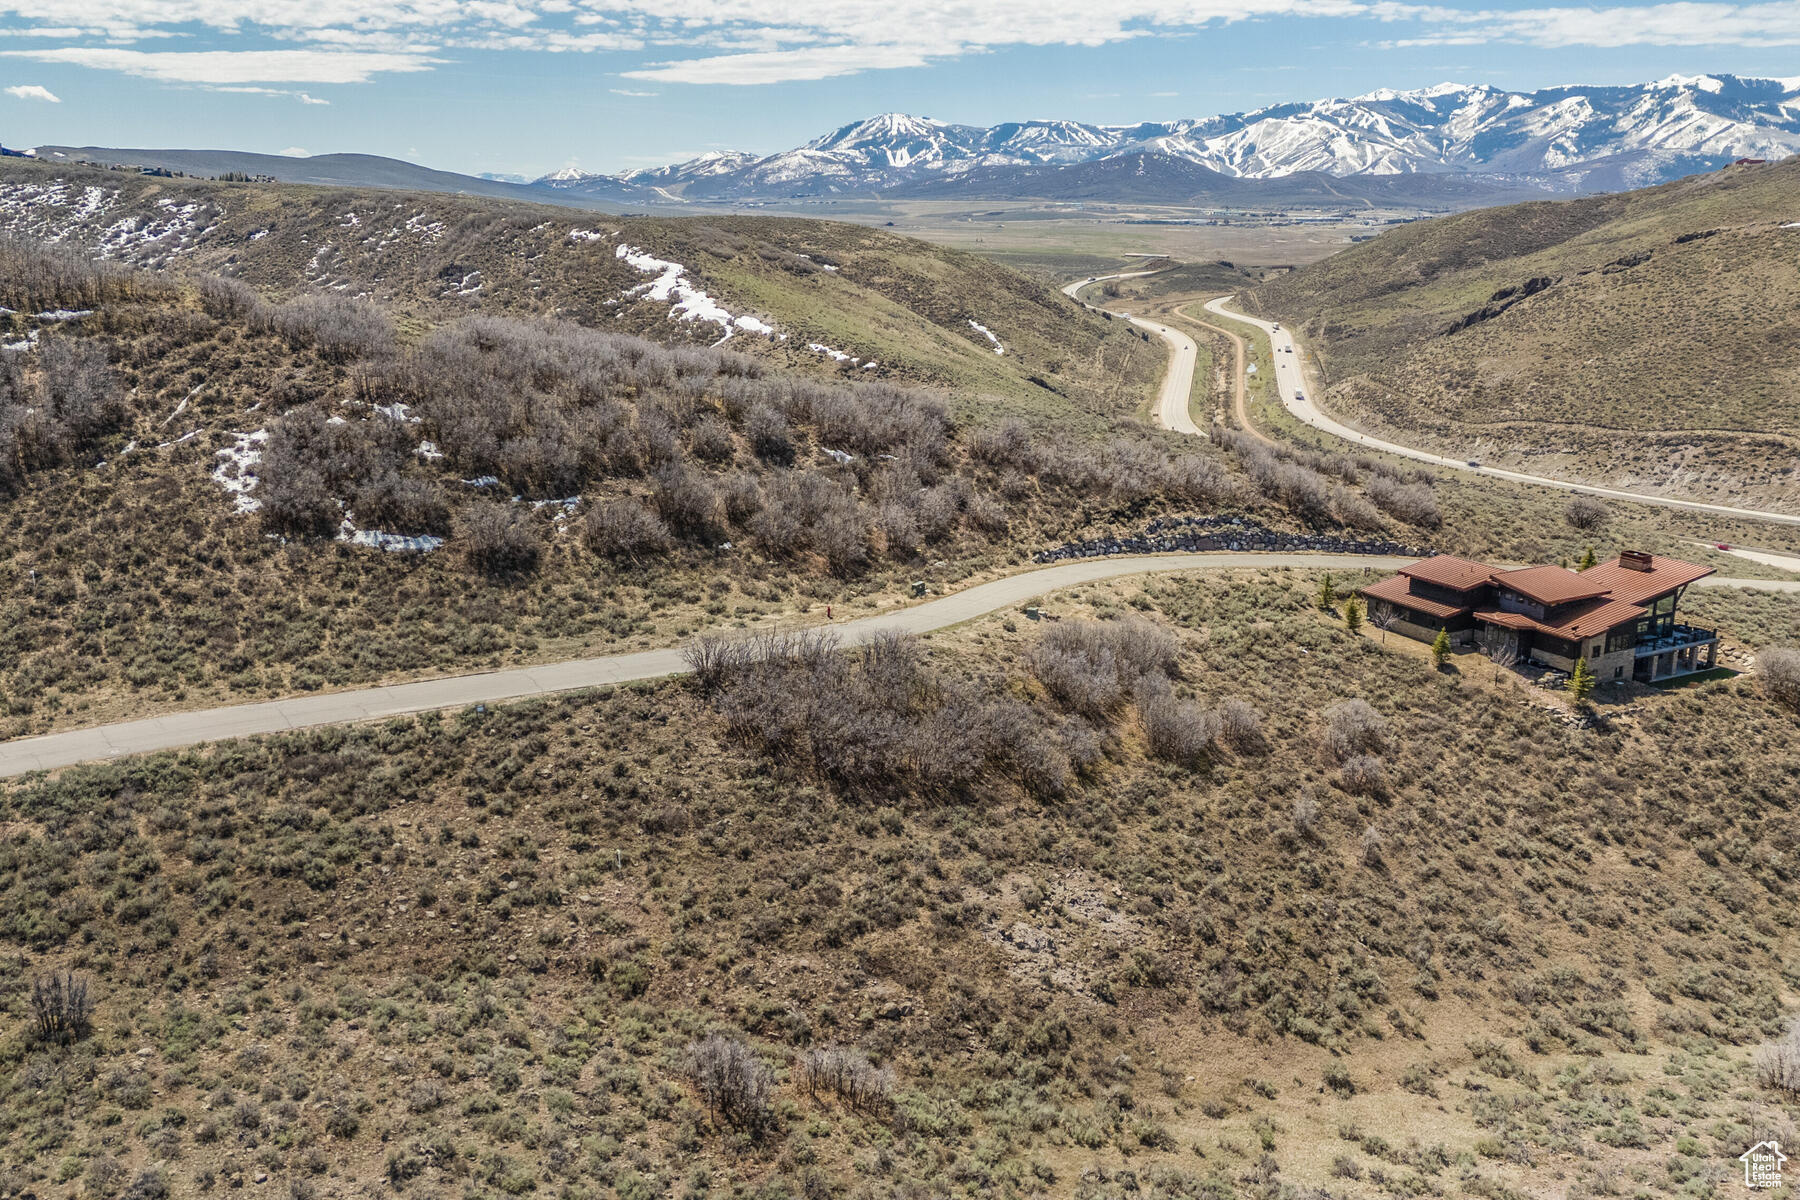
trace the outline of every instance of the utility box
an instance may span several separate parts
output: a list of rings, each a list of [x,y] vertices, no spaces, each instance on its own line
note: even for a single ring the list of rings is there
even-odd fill
[[[927,594],[927,585],[925,581],[921,580],[914,580],[910,586],[911,594],[914,598],[923,597]]]
[[[1037,621],[1041,620],[1042,614],[1040,608],[1036,605],[1024,608],[1024,614],[1028,620]]]

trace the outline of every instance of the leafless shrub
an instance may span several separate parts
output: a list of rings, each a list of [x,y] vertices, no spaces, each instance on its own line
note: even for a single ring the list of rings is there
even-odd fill
[[[1303,838],[1310,839],[1317,836],[1317,826],[1319,815],[1318,805],[1310,791],[1303,790],[1295,799],[1291,811],[1292,819],[1296,834]]]
[[[1219,718],[1191,701],[1183,701],[1166,694],[1158,694],[1141,701],[1140,710],[1148,748],[1153,756],[1191,769],[1203,765],[1219,731]]]
[[[729,425],[715,415],[709,414],[702,417],[695,425],[690,435],[690,446],[694,457],[702,461],[715,464],[729,462],[735,453],[735,445]]]
[[[1009,420],[999,425],[976,430],[969,438],[970,453],[976,459],[991,466],[1017,468],[1034,474],[1038,465],[1038,459],[1030,433],[1023,423],[1016,420]]]
[[[921,535],[928,543],[941,542],[953,532],[961,515],[964,492],[957,480],[929,487],[919,494],[915,513]]]
[[[723,541],[725,536],[723,500],[711,479],[697,471],[682,466],[668,465],[656,472],[653,500],[658,513],[675,535],[687,541],[709,545]]]
[[[1009,519],[1005,506],[992,496],[978,493],[969,497],[966,509],[967,517],[973,526],[991,537],[1000,537],[1005,535],[1009,528]]]
[[[1352,529],[1372,530],[1381,528],[1382,522],[1379,511],[1362,496],[1345,487],[1337,487],[1331,490],[1330,504],[1333,515],[1339,524]]]
[[[686,1051],[687,1070],[712,1118],[753,1134],[762,1132],[772,1118],[773,1072],[743,1042],[716,1033],[690,1043]]]
[[[1800,712],[1800,649],[1773,647],[1759,651],[1756,660],[1757,674],[1764,691],[1773,701]]]
[[[1241,699],[1231,698],[1224,701],[1218,710],[1219,739],[1233,751],[1246,752],[1260,748],[1264,743],[1260,716],[1256,710]]]
[[[669,530],[663,520],[635,499],[621,499],[600,504],[591,509],[583,520],[581,531],[584,544],[592,553],[615,559],[637,561],[667,552],[674,545]]]
[[[1382,850],[1385,838],[1377,827],[1371,824],[1365,828],[1360,840],[1361,858],[1364,865],[1368,867],[1378,867],[1382,861]]]
[[[215,318],[221,320],[238,320],[254,323],[267,319],[267,306],[258,293],[243,281],[214,274],[205,274],[196,279],[196,289],[202,309]]]
[[[1327,724],[1324,747],[1334,761],[1341,763],[1355,755],[1364,754],[1380,755],[1387,749],[1387,722],[1365,699],[1349,699],[1326,710]]]
[[[1571,499],[1565,509],[1565,520],[1573,528],[1584,531],[1592,531],[1603,525],[1609,516],[1609,509],[1599,498],[1583,494]]]
[[[796,456],[796,448],[787,419],[783,414],[767,405],[757,405],[749,414],[745,421],[745,431],[754,453],[764,461],[783,467],[791,466]]]
[[[1404,484],[1384,475],[1378,475],[1368,481],[1365,491],[1370,500],[1389,515],[1416,527],[1435,529],[1441,526],[1443,517],[1429,484]]]
[[[1791,1097],[1800,1095],[1800,1020],[1791,1024],[1785,1034],[1778,1040],[1762,1044],[1755,1050],[1752,1060],[1753,1073],[1759,1086],[1785,1093]]]
[[[35,1031],[39,1039],[67,1043],[81,1038],[89,1032],[94,1004],[87,978],[68,972],[59,972],[33,980],[30,1002]]]
[[[326,357],[340,360],[386,356],[394,351],[394,331],[390,320],[384,311],[368,301],[341,296],[317,294],[297,297],[276,307],[271,315],[274,329],[293,344],[314,346]]]
[[[861,1050],[834,1044],[810,1049],[802,1056],[798,1065],[797,1077],[800,1088],[809,1098],[828,1093],[834,1095],[852,1109],[872,1114],[884,1113],[891,1103],[895,1075],[890,1067],[875,1067]]]
[[[922,538],[919,522],[911,509],[896,501],[889,501],[880,505],[876,512],[876,527],[881,534],[884,546],[890,558],[910,558],[918,552]]]
[[[1340,782],[1344,789],[1354,795],[1375,796],[1382,794],[1386,788],[1386,776],[1382,759],[1373,755],[1359,754],[1346,759],[1340,767]]]
[[[1214,458],[1193,454],[1177,457],[1170,465],[1168,471],[1168,489],[1172,495],[1186,501],[1217,506],[1233,503],[1239,499],[1239,485],[1221,463]]]
[[[351,505],[360,526],[396,532],[444,535],[450,530],[449,510],[440,485],[430,480],[403,477],[389,469],[362,486],[354,494]]]
[[[1069,621],[1054,626],[1042,635],[1030,658],[1033,671],[1049,691],[1068,707],[1094,717],[1109,715],[1119,707],[1143,676],[1156,672],[1169,676],[1175,668],[1179,645],[1173,635],[1135,617],[1117,621]]]
[[[485,574],[506,575],[528,572],[536,567],[541,549],[539,534],[528,513],[513,505],[485,500],[475,500],[456,517],[454,536],[469,564]]]
[[[162,290],[168,286],[152,274],[95,258],[69,245],[44,242],[28,237],[0,236],[0,305],[27,312],[61,309],[94,309],[116,300]]]

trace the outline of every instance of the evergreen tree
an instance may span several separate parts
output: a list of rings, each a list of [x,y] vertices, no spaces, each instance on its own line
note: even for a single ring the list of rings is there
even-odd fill
[[[1597,564],[1597,558],[1593,548],[1590,544],[1586,549],[1577,569],[1581,571],[1584,571],[1593,567]]]
[[[1337,595],[1334,583],[1329,573],[1326,573],[1320,587],[1318,598],[1320,610],[1329,610],[1333,608]]]
[[[1353,633],[1358,632],[1363,622],[1363,614],[1362,607],[1358,599],[1353,595],[1350,599],[1344,611],[1344,620],[1349,631]]]
[[[1578,658],[1575,668],[1566,685],[1568,693],[1575,704],[1579,707],[1585,707],[1596,684],[1596,679],[1589,667],[1585,658]]]
[[[1446,629],[1441,628],[1431,645],[1431,651],[1435,667],[1441,668],[1451,651],[1451,642]]]

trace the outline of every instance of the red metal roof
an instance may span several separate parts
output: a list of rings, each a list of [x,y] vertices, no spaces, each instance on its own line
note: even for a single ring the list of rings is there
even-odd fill
[[[1440,554],[1399,569],[1401,575],[1460,591],[1468,591],[1488,583],[1495,572],[1495,568],[1482,563],[1445,554]]]
[[[1593,577],[1591,572],[1579,574],[1562,567],[1551,565],[1541,565],[1496,573],[1493,577],[1495,583],[1545,605],[1554,606],[1606,595],[1611,589],[1610,585]]]
[[[1714,573],[1714,568],[1666,557],[1651,555],[1652,570],[1645,571],[1623,566],[1618,558],[1597,565],[1581,573],[1581,578],[1605,587],[1613,599],[1639,604]]]
[[[1411,580],[1404,575],[1397,575],[1360,589],[1360,593],[1366,597],[1384,600],[1438,619],[1444,619],[1470,611],[1469,607],[1457,607],[1411,593]]]
[[[1477,610],[1474,614],[1475,620],[1517,630],[1533,630],[1567,640],[1578,640],[1598,635],[1642,617],[1647,610],[1637,605],[1613,599],[1604,599],[1584,605],[1578,613],[1565,616],[1558,622],[1539,621],[1523,614],[1494,610]]]

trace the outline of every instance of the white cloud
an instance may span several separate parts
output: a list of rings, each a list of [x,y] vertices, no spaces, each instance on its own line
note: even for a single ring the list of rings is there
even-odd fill
[[[659,92],[617,88],[609,89],[612,94],[627,97],[642,98],[659,96]]]
[[[43,50],[11,49],[2,54],[131,73],[151,79],[202,84],[351,83],[394,72],[430,70],[446,51],[486,49],[554,53],[650,52],[623,76],[658,83],[752,85],[843,76],[874,70],[907,68],[1019,46],[1089,46],[1196,31],[1236,22],[1338,18],[1384,27],[1388,45],[1470,44],[1488,39],[1549,47],[1638,45],[1779,46],[1800,44],[1800,0],[1735,3],[1713,0],[1607,5],[1551,4],[1524,10],[1388,0],[907,0],[588,0],[55,0],[0,0],[0,38],[77,43]],[[208,50],[180,52],[133,48],[149,38],[194,36],[195,27],[212,32]],[[269,39],[295,48],[266,50]]]
[[[1758,47],[1800,45],[1800,2],[1778,2],[1747,5],[1699,2],[1681,2],[1613,7],[1553,7],[1525,10],[1462,11],[1437,8],[1425,10],[1427,23],[1438,26],[1414,37],[1397,39],[1387,44],[1400,46],[1481,44],[1490,41],[1506,41],[1548,48],[1591,47],[1725,45]]]
[[[223,93],[262,95],[291,98],[305,105],[329,105],[331,101],[311,96],[308,92],[296,90],[245,85],[214,85],[205,89]]]
[[[0,50],[0,55],[119,71],[160,81],[217,84],[235,84],[261,82],[362,83],[381,73],[423,71],[442,60],[419,54],[370,53],[330,50],[197,51],[143,51],[110,47],[68,47],[37,50]]]
[[[277,152],[281,156],[300,158],[311,157],[311,152],[306,149],[298,147],[289,147]]]
[[[3,91],[16,98],[26,100],[35,100],[53,103],[61,103],[60,98],[41,85],[16,85],[6,87]]]

